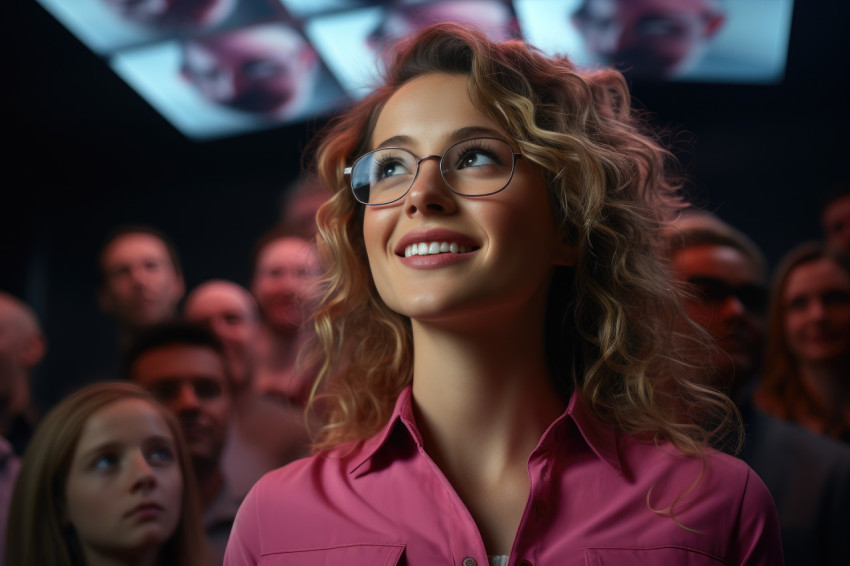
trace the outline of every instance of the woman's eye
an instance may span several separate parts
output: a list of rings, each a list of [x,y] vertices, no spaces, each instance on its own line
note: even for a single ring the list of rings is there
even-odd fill
[[[148,455],[148,460],[151,465],[165,465],[174,462],[174,454],[172,449],[167,446],[152,447]]]
[[[93,461],[92,465],[93,469],[102,470],[110,469],[114,467],[118,464],[118,456],[111,454],[104,454],[99,456]]]
[[[401,162],[397,160],[387,160],[380,163],[377,169],[376,179],[378,180],[386,178],[405,173],[406,170]]]
[[[458,169],[462,169],[470,167],[477,167],[489,165],[499,165],[501,164],[497,157],[491,153],[480,149],[466,151],[459,160]]]

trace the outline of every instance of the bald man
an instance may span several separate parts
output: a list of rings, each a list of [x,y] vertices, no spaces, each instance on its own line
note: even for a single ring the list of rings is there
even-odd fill
[[[185,302],[183,312],[184,320],[208,327],[222,344],[227,373],[232,385],[233,405],[227,439],[221,461],[223,472],[234,492],[243,496],[262,474],[307,454],[309,441],[306,428],[303,407],[284,402],[279,398],[265,394],[254,387],[253,381],[256,365],[256,349],[260,323],[257,305],[251,293],[236,283],[224,280],[210,280],[200,285],[191,292]]]
[[[21,455],[38,420],[38,413],[32,398],[30,381],[33,370],[42,359],[46,350],[46,342],[36,315],[26,304],[8,293],[0,292],[0,425],[3,435],[11,444],[16,454]]]
[[[195,288],[186,299],[183,310],[183,316],[188,321],[206,326],[217,336],[223,345],[228,372],[235,392],[239,394],[249,386],[255,363],[254,345],[259,329],[259,316],[256,302],[248,290],[235,283],[224,280],[210,280]]]

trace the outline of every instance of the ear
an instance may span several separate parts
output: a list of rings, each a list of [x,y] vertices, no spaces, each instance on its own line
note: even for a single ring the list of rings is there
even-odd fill
[[[33,332],[26,340],[23,348],[21,352],[21,365],[26,368],[29,369],[37,365],[42,359],[46,351],[46,339],[40,332]]]

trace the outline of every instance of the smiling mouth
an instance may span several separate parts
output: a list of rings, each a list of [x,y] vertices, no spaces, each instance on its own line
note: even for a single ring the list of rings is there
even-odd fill
[[[473,247],[464,245],[460,245],[454,242],[441,242],[433,241],[431,242],[421,242],[412,244],[405,247],[404,252],[404,257],[445,254],[443,253],[461,254],[468,253],[479,248]]]

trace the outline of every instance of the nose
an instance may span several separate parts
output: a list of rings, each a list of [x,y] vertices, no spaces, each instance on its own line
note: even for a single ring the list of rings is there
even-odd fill
[[[446,184],[440,172],[440,156],[430,155],[419,159],[416,176],[405,198],[406,213],[409,217],[418,214],[428,215],[437,214],[450,214],[456,211],[456,204],[455,194]]]
[[[131,460],[130,467],[132,486],[133,491],[142,490],[147,491],[156,485],[156,477],[142,450],[138,450],[134,454]]]
[[[201,405],[192,383],[185,382],[181,384],[179,392],[173,402],[173,408],[176,412],[180,412],[190,410],[195,410]]]
[[[721,311],[723,318],[742,317],[747,314],[747,308],[737,296],[733,294],[728,296],[723,302],[721,309]]]

